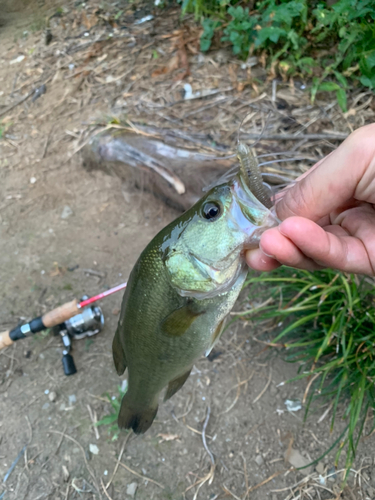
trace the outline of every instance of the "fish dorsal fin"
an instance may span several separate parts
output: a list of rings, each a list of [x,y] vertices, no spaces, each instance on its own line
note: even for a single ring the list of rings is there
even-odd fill
[[[161,328],[164,333],[169,336],[174,337],[178,337],[183,335],[189,328],[196,319],[205,312],[197,312],[192,310],[188,303],[187,305],[175,310],[165,318],[161,324]]]

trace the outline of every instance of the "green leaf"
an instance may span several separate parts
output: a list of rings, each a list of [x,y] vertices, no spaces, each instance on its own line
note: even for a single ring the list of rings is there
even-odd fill
[[[344,89],[348,88],[348,84],[346,79],[340,72],[336,71],[334,71],[335,76],[340,84],[341,84]]]
[[[318,91],[332,91],[339,90],[340,88],[338,84],[334,82],[324,82],[320,84],[318,88]]]
[[[203,52],[208,51],[211,45],[212,41],[211,39],[201,37],[200,42],[200,50]]]
[[[263,44],[269,39],[271,42],[276,43],[279,41],[280,36],[287,35],[286,31],[280,28],[274,27],[265,27],[267,28],[263,28],[259,31],[255,41],[256,46],[260,46]]]
[[[366,56],[365,56],[368,67],[371,68],[375,67],[375,49],[374,51]]]
[[[97,426],[104,425],[108,425],[113,423],[117,420],[117,416],[116,414],[112,414],[104,417],[99,421],[94,424]]]
[[[347,112],[347,97],[346,93],[344,89],[338,89],[336,93],[337,100],[340,107],[343,112]]]
[[[362,76],[360,79],[360,83],[366,87],[370,87],[368,88],[373,89],[375,88],[375,77],[371,78],[370,78],[366,76]]]
[[[193,0],[183,0],[183,2],[181,8],[183,14],[184,14],[191,8],[191,4],[195,3],[194,2]]]

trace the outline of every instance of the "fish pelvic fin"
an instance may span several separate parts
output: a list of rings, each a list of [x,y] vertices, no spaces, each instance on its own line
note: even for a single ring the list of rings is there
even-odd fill
[[[190,374],[192,368],[191,367],[188,371],[179,377],[169,382],[164,398],[164,402],[166,401],[174,395],[184,384],[188,378]]]
[[[206,358],[209,355],[212,350],[214,346],[220,338],[223,332],[227,320],[226,316],[217,326],[211,338],[211,344],[209,348],[205,353]]]
[[[122,375],[127,367],[127,363],[124,350],[120,340],[120,335],[119,328],[117,328],[115,335],[113,340],[112,347],[113,358],[116,370],[118,375]]]
[[[118,425],[120,429],[131,429],[137,434],[141,434],[146,432],[152,424],[158,410],[158,406],[157,402],[156,405],[143,408],[135,408],[131,406],[130,399],[126,393],[122,400],[121,406],[118,418]]]

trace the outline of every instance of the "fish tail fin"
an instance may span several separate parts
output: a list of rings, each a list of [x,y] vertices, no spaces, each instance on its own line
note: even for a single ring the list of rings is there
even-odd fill
[[[138,408],[134,408],[131,403],[127,393],[122,400],[121,406],[118,418],[118,426],[122,429],[133,429],[134,433],[138,434],[146,432],[152,424],[158,410],[157,398],[155,404],[148,407]]]
[[[115,335],[113,340],[112,347],[113,358],[116,370],[119,376],[123,374],[127,366],[127,361],[125,355],[124,349],[121,343],[119,329],[117,328]]]

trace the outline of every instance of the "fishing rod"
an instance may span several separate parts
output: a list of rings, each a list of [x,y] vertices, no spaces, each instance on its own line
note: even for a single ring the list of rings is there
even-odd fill
[[[15,341],[29,337],[48,328],[59,327],[60,332],[65,348],[63,355],[63,365],[65,374],[70,375],[76,373],[76,370],[72,356],[69,353],[71,349],[71,337],[78,339],[98,333],[104,323],[104,318],[100,307],[91,305],[99,300],[124,289],[127,284],[126,282],[91,297],[84,296],[80,301],[76,299],[66,303],[43,315],[33,319],[29,322],[18,326],[11,330],[0,333],[0,350],[13,344]]]

